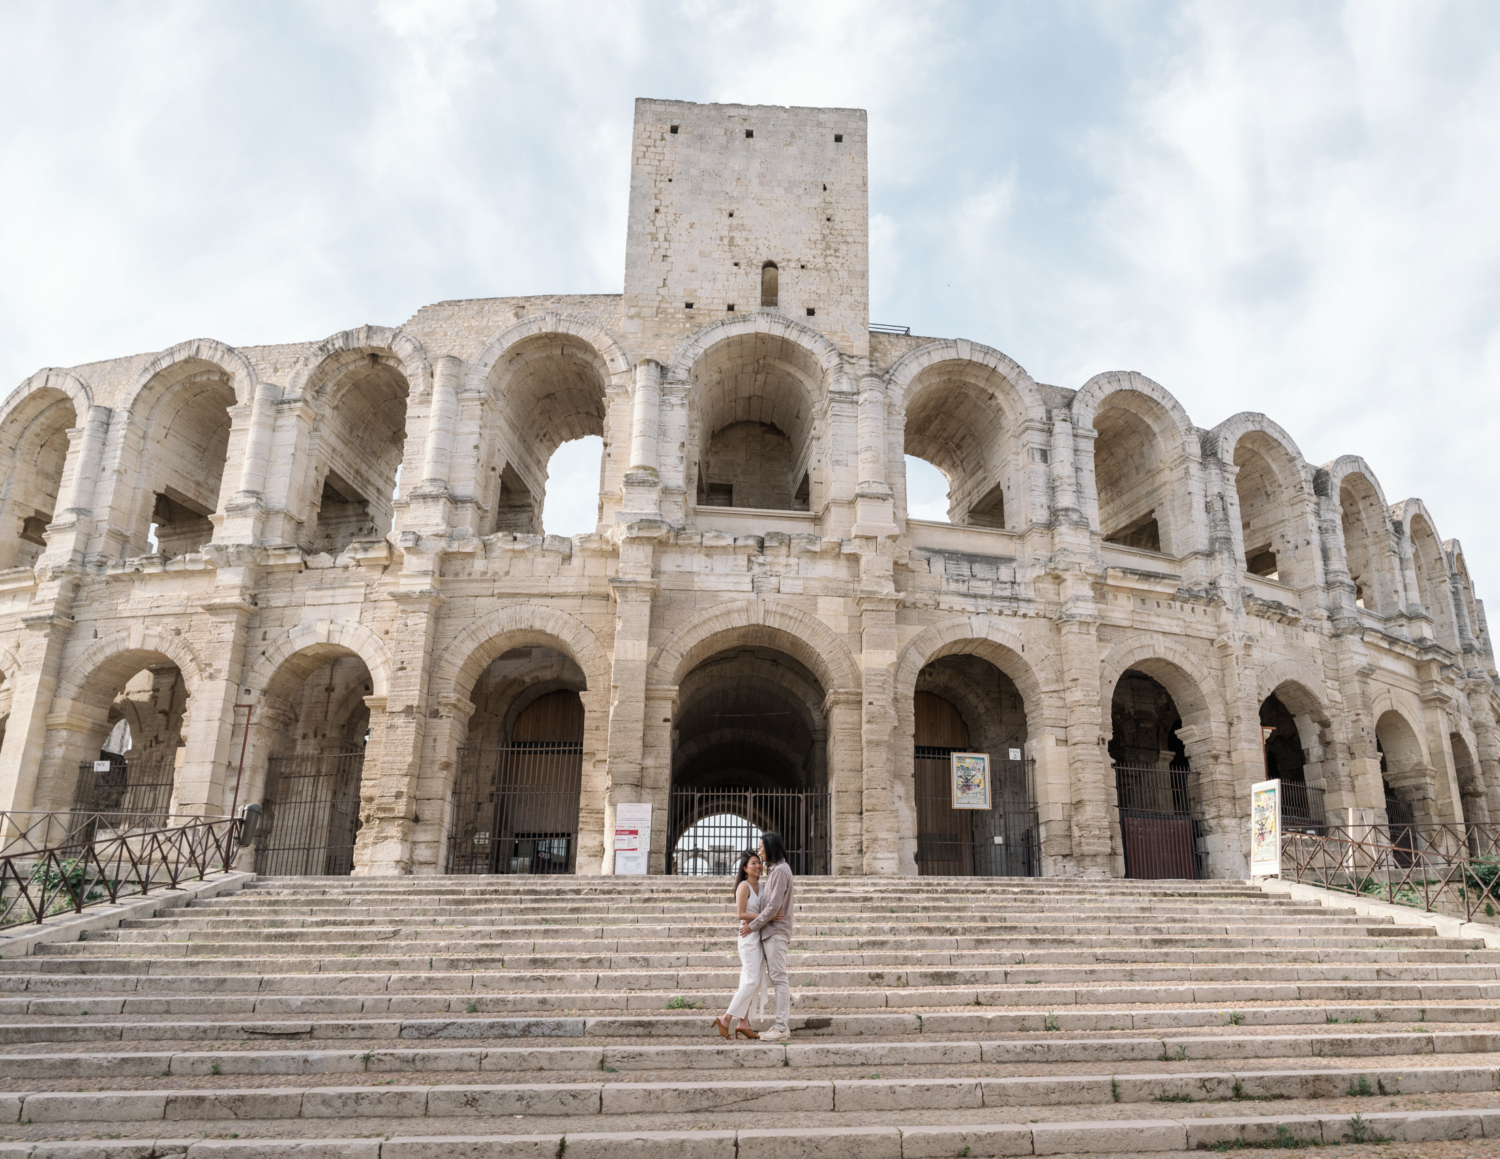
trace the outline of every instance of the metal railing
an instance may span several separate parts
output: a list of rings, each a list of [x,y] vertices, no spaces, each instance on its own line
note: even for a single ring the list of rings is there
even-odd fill
[[[1282,838],[1282,879],[1321,887],[1471,920],[1480,915],[1490,920],[1500,914],[1500,828],[1487,825],[1443,824],[1426,826],[1331,826],[1322,834],[1284,832]]]
[[[167,816],[170,808],[175,776],[175,756],[139,757],[128,758],[116,755],[108,755],[102,759],[80,763],[74,798],[74,811],[103,812],[116,811],[122,814]]]
[[[234,819],[194,817],[179,825],[161,828],[121,829],[95,827],[87,836],[47,848],[32,848],[0,856],[0,928],[44,921],[49,917],[148,893],[155,889],[172,889],[189,880],[201,880],[211,873],[229,870],[236,853],[239,827]]]
[[[1327,826],[1323,789],[1300,782],[1281,780],[1282,803],[1281,808],[1283,830],[1290,828],[1321,830]]]
[[[445,872],[452,874],[564,874],[576,871],[583,751],[581,742],[551,742],[531,741],[496,747],[466,748],[460,751],[448,834]]]
[[[829,874],[829,794],[821,790],[734,788],[676,788],[670,792],[668,825],[669,873],[692,876],[736,874],[741,854],[755,848],[764,830],[780,833],[789,865],[797,876]]]
[[[364,754],[362,749],[271,758],[268,762],[267,793],[256,850],[256,871],[267,876],[350,875],[359,822],[360,792]]]
[[[951,748],[916,746],[914,750],[914,799],[917,823],[917,846],[915,857],[919,874],[942,876],[1039,876],[1040,870],[1038,823],[1032,790],[1033,772],[1031,761],[990,760],[992,808],[983,810],[953,809],[950,770]]]
[[[136,834],[153,830],[172,828],[201,821],[204,817],[194,814],[174,814],[154,812],[123,812],[115,810],[75,810],[66,811],[0,811],[0,856],[39,855],[52,848],[93,842],[97,834]]]
[[[1191,769],[1177,764],[1170,767],[1115,765],[1118,812],[1127,878],[1139,879],[1193,879],[1204,875],[1197,843],[1201,821],[1195,795],[1196,780]]]

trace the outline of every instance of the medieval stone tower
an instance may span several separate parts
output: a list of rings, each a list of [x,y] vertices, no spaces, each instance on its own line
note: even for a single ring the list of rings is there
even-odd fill
[[[1457,542],[1443,540],[1421,500],[1388,503],[1372,470],[1355,455],[1313,467],[1277,423],[1248,409],[1206,431],[1163,388],[1137,372],[1106,373],[1073,388],[1043,384],[980,340],[922,338],[869,323],[866,121],[863,111],[637,102],[623,294],[443,301],[394,327],[363,325],[320,340],[237,349],[211,339],[31,376],[0,409],[0,809],[198,814],[263,805],[254,863],[270,873],[612,872],[616,807],[651,804],[650,872],[711,872],[756,826],[782,829],[804,873],[1244,875],[1249,784],[1280,775],[1290,824],[1342,819],[1412,824],[1500,819],[1500,697],[1489,635]],[[591,434],[604,440],[596,530],[570,539],[547,534],[546,470],[559,445]],[[908,518],[903,455],[929,460],[951,483],[948,522]],[[991,808],[955,810],[948,774],[953,751],[990,756]]]

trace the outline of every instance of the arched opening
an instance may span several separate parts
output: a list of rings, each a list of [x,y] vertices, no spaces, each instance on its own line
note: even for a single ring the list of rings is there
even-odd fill
[[[1265,778],[1281,780],[1283,829],[1322,829],[1327,824],[1323,786],[1311,784],[1307,775],[1308,757],[1296,717],[1277,693],[1273,693],[1260,704],[1259,715],[1261,727],[1275,730],[1263,739]]]
[[[1468,824],[1490,824],[1490,814],[1488,798],[1480,766],[1468,744],[1460,733],[1454,732],[1450,734],[1450,745],[1454,761],[1456,778],[1461,796],[1463,819]]]
[[[1175,484],[1173,467],[1168,461],[1168,447],[1159,430],[1170,420],[1154,402],[1121,391],[1108,395],[1093,421],[1097,436],[1093,452],[1100,527],[1105,542],[1151,551],[1175,554],[1171,509]]]
[[[1423,609],[1431,619],[1433,636],[1437,643],[1453,651],[1459,649],[1446,561],[1434,529],[1427,519],[1419,513],[1410,517],[1409,528],[1419,599]]]
[[[458,760],[446,870],[450,874],[552,874],[577,872],[585,713],[580,694],[587,688],[585,675],[575,659],[549,646],[523,646],[507,650],[485,668],[469,694],[474,707]]]
[[[814,405],[823,380],[822,368],[808,351],[796,343],[767,334],[743,334],[719,342],[702,355],[692,368],[691,425],[693,443],[689,459],[697,464],[693,483],[697,505],[774,510],[811,510],[820,497],[813,445],[815,441]]]
[[[557,535],[591,531],[597,524],[604,468],[610,450],[606,434],[606,385],[610,377],[603,357],[591,344],[571,334],[546,333],[530,336],[509,347],[490,373],[489,382],[497,418],[488,433],[489,449],[480,465],[482,477],[475,482],[476,492],[490,514],[480,520],[481,533],[542,534],[545,507],[546,531]]]
[[[181,671],[170,657],[145,648],[117,653],[103,662],[85,679],[71,703],[69,726],[50,732],[46,748],[51,755],[42,765],[35,794],[37,808],[71,809],[78,813],[101,813],[112,819],[108,823],[123,827],[154,826],[171,812],[178,771],[184,751],[184,724],[189,705],[189,690]]]
[[[0,461],[5,468],[4,488],[0,495],[0,509],[3,513],[3,525],[0,529],[0,569],[33,566],[46,545],[45,531],[56,515],[68,446],[68,431],[76,425],[77,417],[72,401],[61,390],[39,390],[13,411],[0,435]]]
[[[1387,710],[1376,721],[1377,746],[1385,792],[1387,816],[1394,838],[1399,830],[1416,826],[1428,826],[1440,820],[1433,781],[1417,732],[1399,711]]]
[[[142,393],[132,413],[131,434],[139,444],[141,471],[130,535],[125,546],[126,555],[144,551],[170,558],[196,552],[212,539],[214,528],[210,517],[218,511],[231,427],[229,410],[237,400],[227,372],[215,364],[189,359],[161,372]]]
[[[362,658],[345,649],[327,645],[306,648],[284,662],[258,699],[251,729],[255,753],[250,785],[241,786],[241,800],[261,800],[262,813],[256,836],[256,872],[270,876],[344,876],[352,872],[357,834],[361,826],[363,770],[372,721],[366,698],[373,692],[370,671]]]
[[[1235,480],[1242,530],[1246,571],[1289,585],[1297,584],[1297,543],[1294,535],[1290,502],[1292,491],[1283,475],[1289,466],[1289,458],[1284,448],[1262,432],[1251,430],[1238,439],[1234,450]]]
[[[945,519],[955,524],[1002,529],[1007,528],[1007,494],[1013,492],[1019,463],[1015,435],[1020,419],[1020,406],[1010,383],[998,372],[983,364],[954,360],[931,366],[918,375],[907,392],[905,408],[904,453],[937,467],[946,482],[948,503]],[[912,496],[908,479],[908,515]]]
[[[1395,611],[1395,588],[1390,567],[1391,543],[1389,518],[1374,486],[1364,475],[1351,473],[1341,480],[1339,496],[1341,525],[1345,551],[1346,565],[1356,590],[1356,605],[1381,615],[1392,615]]]
[[[1025,707],[1014,681],[990,661],[974,654],[943,656],[926,665],[918,675],[913,703],[914,785],[917,837],[916,861],[919,874],[947,876],[1037,876],[1040,870],[1031,763],[1023,757],[1028,736]],[[975,776],[987,775],[988,785],[979,786]],[[982,754],[982,764],[967,758]]]
[[[760,303],[763,308],[777,308],[779,304],[779,269],[775,263],[767,261],[763,265],[761,272],[761,299]]]
[[[398,358],[390,351],[356,350],[333,356],[317,375],[324,380],[317,390],[323,399],[314,429],[313,452],[315,467],[311,499],[299,542],[305,550],[336,556],[357,542],[382,540],[392,528],[406,434],[406,413],[409,385]]]
[[[828,873],[827,734],[823,686],[814,674],[790,655],[769,646],[727,648],[706,658],[681,681],[673,724],[672,773],[668,829],[669,873],[731,873],[740,855],[767,829],[781,833],[795,874]]]
[[[1111,735],[1107,749],[1115,768],[1117,801],[1127,878],[1195,878],[1201,876],[1197,846],[1197,829],[1203,823],[1198,786],[1179,733],[1183,726],[1181,713],[1171,693],[1149,674],[1132,668],[1121,675],[1114,688],[1111,703]]]

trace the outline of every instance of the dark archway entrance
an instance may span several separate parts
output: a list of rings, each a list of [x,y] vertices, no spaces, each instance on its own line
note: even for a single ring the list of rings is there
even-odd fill
[[[826,760],[827,724],[823,709],[824,691],[816,677],[796,660],[771,647],[742,647],[716,653],[693,670],[680,685],[678,710],[674,721],[673,772],[668,821],[669,872],[681,874],[735,873],[740,853],[753,848],[764,830],[781,833],[794,874],[828,874],[830,853]]]
[[[521,647],[504,653],[482,674],[472,694],[476,709],[469,723],[468,743],[460,750],[446,872],[456,874],[562,874],[576,872],[585,715],[580,693],[586,686],[582,671],[572,659],[547,647]]]
[[[1128,669],[1115,685],[1111,707],[1112,735],[1107,749],[1115,767],[1117,799],[1126,877],[1142,879],[1192,879],[1202,876],[1197,845],[1202,818],[1196,780],[1178,732],[1183,724],[1177,705],[1165,687],[1144,672]]]
[[[957,655],[934,660],[919,673],[914,700],[914,793],[917,821],[917,866],[919,874],[941,876],[1036,876],[1040,873],[1036,818],[1030,762],[1023,758],[1028,728],[1021,696],[1012,680],[992,663],[975,655]],[[959,809],[953,804],[953,753],[987,753],[991,780],[990,809]]]
[[[1307,782],[1306,771],[1307,757],[1295,716],[1274,692],[1259,707],[1260,726],[1275,729],[1264,741],[1265,778],[1281,780],[1283,831],[1321,832],[1326,826],[1324,790]]]

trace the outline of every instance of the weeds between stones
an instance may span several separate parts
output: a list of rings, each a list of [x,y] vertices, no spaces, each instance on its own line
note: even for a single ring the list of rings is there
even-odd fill
[[[1112,1101],[1118,1104],[1121,1100],[1120,1085],[1117,1077],[1112,1075],[1110,1080],[1111,1088]]]
[[[1212,1145],[1200,1144],[1200,1149],[1205,1150],[1223,1152],[1247,1149],[1297,1149],[1323,1146],[1320,1141],[1296,1138],[1285,1125],[1277,1125],[1275,1138],[1258,1142],[1252,1142],[1241,1139],[1222,1142]]]
[[[1166,1103],[1191,1103],[1196,1101],[1192,1096],[1185,1093],[1173,1093],[1161,1092],[1153,1098],[1153,1102]]]
[[[1227,1025],[1236,1026],[1242,1025],[1244,1021],[1244,1016],[1242,1012],[1231,1012],[1228,1016],[1228,1020]]]
[[[1348,1120],[1349,1130],[1343,1137],[1343,1141],[1359,1144],[1366,1143],[1382,1143],[1391,1141],[1391,1136],[1382,1135],[1375,1132],[1372,1126],[1363,1120],[1361,1114],[1357,1113]]]
[[[1372,1096],[1377,1093],[1366,1076],[1360,1075],[1357,1081],[1351,1078],[1346,1095],[1352,1097],[1365,1097]]]
[[[1060,1024],[1055,1012],[1049,1011],[1046,1016],[1044,1024],[1044,1030],[1051,1032],[1060,1031]]]
[[[699,1005],[686,998],[681,996],[675,996],[666,1003],[665,1008],[670,1010],[689,1009],[694,1009]]]

